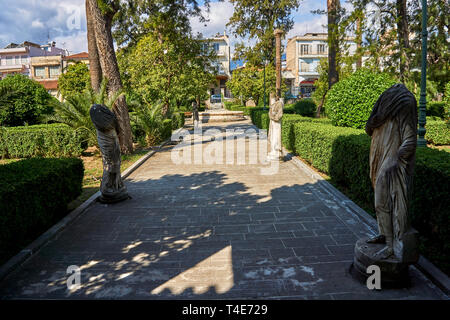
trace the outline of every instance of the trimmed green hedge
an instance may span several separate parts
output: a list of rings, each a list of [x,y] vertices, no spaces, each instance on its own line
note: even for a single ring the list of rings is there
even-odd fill
[[[293,107],[295,111],[295,113],[306,117],[314,117],[317,108],[316,105],[312,99],[308,98],[304,99],[302,99],[295,103]]]
[[[332,121],[334,125],[343,127],[364,128],[372,110],[374,105],[382,93],[396,83],[394,79],[387,73],[375,73],[367,69],[361,68],[348,77],[334,84],[328,92],[324,107],[327,115]]]
[[[162,121],[161,137],[161,141],[163,141],[171,137],[173,127],[173,123],[171,119],[166,119]]]
[[[84,169],[82,160],[75,158],[34,158],[13,162],[8,164],[0,165],[0,261],[4,261],[28,244],[67,214],[67,204],[81,194]]]
[[[431,118],[427,118],[427,121],[425,126],[426,130],[425,139],[430,142],[436,145],[450,145],[450,128],[449,124],[442,120],[432,120]]]
[[[87,143],[86,136],[83,132],[74,130],[68,126],[63,124],[47,124],[43,125],[39,125],[15,127],[8,127],[0,128],[0,157],[5,158],[18,158],[41,157],[58,157],[77,156],[81,155],[82,151],[87,148]]]

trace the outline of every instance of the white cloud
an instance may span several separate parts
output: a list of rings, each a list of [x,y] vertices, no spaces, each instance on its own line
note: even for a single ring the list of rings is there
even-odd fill
[[[302,35],[306,33],[310,33],[315,32],[319,33],[323,32],[327,32],[326,26],[327,24],[327,16],[325,15],[318,15],[313,18],[314,19],[303,21],[299,21],[294,23],[293,29],[289,32],[286,38],[287,39],[298,35]]]
[[[210,2],[210,9],[209,13],[206,12],[206,8],[202,5],[202,10],[204,17],[209,20],[205,23],[200,22],[198,18],[191,18],[191,24],[194,34],[198,33],[202,33],[203,36],[208,37],[212,36],[218,33],[222,34],[227,29],[226,25],[230,18],[233,14],[234,10],[233,5],[227,0],[221,2]],[[229,30],[226,31],[229,32]]]
[[[69,35],[71,36],[65,36],[57,37],[53,40],[56,42],[57,47],[59,47],[65,49],[69,51],[69,54],[74,54],[82,52],[86,52],[88,51],[87,44],[87,32],[85,31],[80,31],[75,34]]]
[[[40,20],[36,19],[38,20],[34,20],[31,24],[32,27],[35,28],[44,28],[44,25]]]

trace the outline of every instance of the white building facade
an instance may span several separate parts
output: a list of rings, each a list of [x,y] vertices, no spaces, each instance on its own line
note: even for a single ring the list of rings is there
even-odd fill
[[[224,32],[223,36],[222,34],[217,34],[213,37],[205,39],[205,41],[209,47],[213,49],[216,55],[216,59],[214,63],[216,80],[214,84],[212,84],[209,90],[210,96],[217,95],[215,96],[221,95],[222,98],[228,98],[232,96],[229,90],[226,86],[226,82],[231,78],[231,53],[229,36]]]

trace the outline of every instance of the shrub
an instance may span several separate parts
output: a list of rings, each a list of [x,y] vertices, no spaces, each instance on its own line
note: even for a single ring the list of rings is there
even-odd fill
[[[427,106],[426,115],[428,116],[432,116],[442,118],[444,118],[445,110],[445,102],[439,102],[429,101],[431,102],[427,102]],[[419,102],[417,105],[418,105],[419,108]]]
[[[308,98],[309,99],[302,99],[299,101],[295,103],[293,107],[295,111],[295,113],[306,117],[314,117],[317,108],[316,105],[313,100]]]
[[[164,119],[161,124],[161,130],[159,140],[156,142],[158,143],[163,141],[171,137],[173,125],[173,123],[171,119]]]
[[[64,73],[59,76],[58,81],[58,91],[62,97],[66,98],[70,96],[76,95],[85,90],[90,88],[90,80],[89,67],[84,63],[79,61],[69,65]]]
[[[442,120],[433,120],[427,117],[427,121],[425,126],[426,130],[425,139],[429,142],[433,143],[435,145],[450,145],[450,129],[449,124]]]
[[[446,87],[445,85],[444,102],[444,118],[448,124],[450,117],[450,82],[447,82]]]
[[[326,124],[302,121],[294,123],[295,147],[296,153],[316,168],[330,176],[332,183],[336,185],[363,208],[374,215],[373,198],[373,191],[369,175],[369,161],[370,139],[363,131],[351,128],[339,128]],[[445,271],[450,273],[450,242],[449,217],[450,199],[447,194],[450,187],[450,153],[427,148],[418,148],[414,180],[413,197],[411,205],[412,226],[420,232],[421,239],[420,246],[421,252]]]
[[[33,158],[14,162],[0,166],[0,261],[5,260],[28,244],[67,214],[67,204],[81,194],[82,181],[84,170],[82,160],[75,158],[48,159],[40,158]]]
[[[175,130],[184,126],[185,120],[184,116],[184,112],[174,112],[172,118],[172,129]]]
[[[375,103],[381,94],[390,87],[395,84],[395,80],[389,75],[385,73],[375,73],[366,69],[360,69],[350,76],[345,78],[332,86],[327,95],[325,106],[328,117],[332,120],[333,125],[338,126],[358,128],[364,128],[366,122],[369,117]]]
[[[255,107],[250,110],[250,116],[252,123],[256,125],[258,128],[263,129],[268,129],[270,120],[268,116],[268,110],[264,110],[263,108]]]
[[[13,76],[8,76],[2,80],[0,80],[0,91],[8,95],[7,101],[3,101],[0,106],[0,125],[5,126],[20,126],[26,124],[32,125],[39,123],[41,115],[53,113],[53,105],[57,100],[48,93],[42,85],[35,81],[30,79],[26,76],[17,74]]]
[[[82,132],[74,130],[66,125],[62,124],[49,124],[47,125],[40,125],[4,128],[0,131],[0,157],[5,158],[18,158],[41,157],[56,157],[79,156],[87,146],[87,136]]]
[[[295,152],[295,142],[294,137],[295,137],[293,128],[295,123],[300,122],[309,122],[326,123],[331,124],[330,120],[326,118],[318,118],[304,117],[300,115],[284,114],[282,120],[282,144],[289,150]]]

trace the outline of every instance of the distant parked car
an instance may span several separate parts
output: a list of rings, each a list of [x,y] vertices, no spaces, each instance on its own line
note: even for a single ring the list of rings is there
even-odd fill
[[[210,100],[211,103],[221,103],[222,101],[221,95],[219,94],[214,94],[216,95],[211,95]]]

